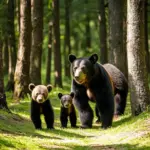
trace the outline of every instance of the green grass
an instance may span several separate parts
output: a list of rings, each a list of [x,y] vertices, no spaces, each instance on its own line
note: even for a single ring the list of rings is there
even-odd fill
[[[7,99],[8,105],[13,114],[9,114],[3,110],[0,110],[0,150],[54,150],[52,149],[61,150],[135,150],[150,150],[150,113],[146,112],[136,117],[131,117],[130,106],[128,102],[126,110],[125,115],[120,117],[116,120],[114,120],[112,127],[106,130],[102,130],[100,127],[100,124],[93,124],[93,129],[79,129],[81,128],[74,129],[70,128],[70,123],[68,123],[68,128],[64,129],[60,128],[59,114],[60,112],[60,102],[57,97],[57,93],[60,92],[68,93],[69,90],[67,91],[57,88],[52,91],[49,95],[51,99],[51,102],[53,106],[55,114],[55,130],[47,130],[43,119],[42,117],[43,125],[43,130],[35,130],[33,125],[30,119],[30,101],[29,97],[26,98],[19,103],[14,103],[12,99],[12,93],[7,93]],[[80,126],[79,117],[78,119],[78,126]],[[93,109],[95,104],[91,103]],[[96,118],[94,118],[95,123]]]

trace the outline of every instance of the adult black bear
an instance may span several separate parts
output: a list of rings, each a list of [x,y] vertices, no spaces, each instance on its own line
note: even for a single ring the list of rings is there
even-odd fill
[[[52,89],[52,86],[50,85],[44,86],[46,85],[39,85],[35,86],[32,82],[30,85],[29,83],[29,89],[31,92],[31,99],[32,97],[31,104],[31,119],[36,129],[40,129],[42,128],[41,123],[40,115],[43,114],[45,119],[46,124],[48,129],[53,129],[54,127],[53,128],[54,120],[54,114],[53,109],[51,105],[50,100],[48,98],[48,91],[49,93]]]
[[[95,101],[98,109],[101,115],[102,127],[103,128],[107,128],[111,126],[114,113],[114,104],[113,89],[111,81],[109,76],[107,72],[102,65],[98,64],[97,62],[98,58],[97,54],[94,54],[89,57],[85,58],[84,57],[78,58],[77,59],[75,55],[69,55],[69,60],[71,63],[71,71],[73,79],[72,82],[72,90],[75,94],[74,99],[74,103],[77,108],[79,112],[81,124],[82,129],[83,128],[90,128],[92,127],[93,117],[93,111],[90,106],[89,104],[89,100],[94,101]]]
[[[66,128],[67,126],[68,118],[68,116],[71,124],[71,127],[75,128],[77,127],[76,125],[77,119],[74,105],[73,104],[74,93],[72,92],[69,94],[65,94],[59,93],[58,96],[61,102],[60,118],[61,123],[61,127]]]
[[[108,64],[104,64],[103,66],[110,76],[112,80],[114,88],[114,96],[115,106],[115,110],[114,115],[120,115],[124,114],[125,109],[126,105],[127,98],[128,92],[128,82],[126,78],[122,72],[115,66],[111,64],[107,63]],[[98,118],[97,122],[101,121],[100,120],[100,118],[97,108],[96,110],[96,114]]]

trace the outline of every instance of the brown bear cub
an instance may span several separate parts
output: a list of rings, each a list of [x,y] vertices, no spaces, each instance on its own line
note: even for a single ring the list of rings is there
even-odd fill
[[[54,127],[53,128],[54,120],[54,114],[53,109],[51,105],[50,100],[48,98],[48,93],[52,90],[52,86],[50,85],[44,86],[46,85],[39,85],[35,86],[32,82],[30,85],[29,83],[29,89],[31,92],[31,119],[36,129],[42,129],[41,120],[40,116],[41,116],[42,113],[44,116],[45,121],[48,129],[53,129]]]
[[[68,118],[68,116],[71,124],[71,127],[75,128],[77,127],[76,125],[77,119],[76,115],[75,108],[72,102],[73,102],[74,94],[72,91],[70,94],[66,94],[64,95],[61,93],[58,94],[58,98],[60,99],[61,103],[60,117],[61,127],[63,128],[67,128]]]

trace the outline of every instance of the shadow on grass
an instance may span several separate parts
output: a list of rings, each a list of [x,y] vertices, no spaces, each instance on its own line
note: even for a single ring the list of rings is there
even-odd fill
[[[127,116],[129,117],[126,117],[117,121],[115,121],[113,122],[113,126],[111,127],[116,127],[125,123],[131,121],[133,117],[131,116]]]
[[[12,142],[4,139],[0,139],[0,148],[2,145],[10,148],[15,148],[15,147],[12,143]]]
[[[105,145],[107,146],[101,145],[97,145],[87,146],[82,149],[82,147],[78,146],[77,146],[72,149],[77,150],[85,150],[83,149],[88,150],[150,150],[150,147],[148,146],[140,146],[136,144],[130,145],[132,144],[116,144],[112,145]]]
[[[69,132],[69,129],[67,132],[67,129],[63,129],[59,128],[61,129],[55,129],[51,131],[50,130],[48,131],[47,129],[43,129],[44,132],[52,132],[54,134],[59,135],[64,137],[75,138],[85,138],[86,136],[78,134],[74,132]],[[74,130],[75,130],[75,129],[74,128]]]
[[[63,149],[72,150],[150,150],[150,147],[144,146],[135,145],[127,144],[116,144],[112,145],[105,145],[107,146],[101,145],[95,145],[79,146],[74,145],[76,146],[62,146],[58,147],[60,146],[54,147],[50,147],[52,148],[42,146],[40,147],[48,150],[49,149],[54,150],[58,149],[56,150],[65,150]]]

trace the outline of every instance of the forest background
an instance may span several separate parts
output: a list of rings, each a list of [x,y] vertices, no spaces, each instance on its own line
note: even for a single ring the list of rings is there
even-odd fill
[[[131,114],[134,116],[138,115],[148,110],[150,102],[149,95],[149,83],[150,63],[149,56],[150,12],[150,0],[77,0],[1,0],[0,3],[0,107],[5,108],[10,111],[9,107],[10,103],[15,102],[21,103],[25,100],[28,93],[28,84],[31,82],[37,84],[47,84],[51,83],[54,87],[54,91],[61,90],[70,91],[71,78],[70,71],[70,66],[68,60],[68,55],[71,53],[76,55],[77,57],[88,56],[94,53],[98,53],[100,64],[111,63],[118,67],[125,75],[128,80],[130,88],[129,98],[131,110]],[[7,98],[8,100],[8,107],[7,104]]]

